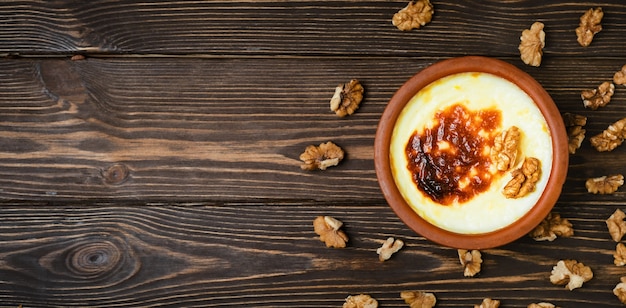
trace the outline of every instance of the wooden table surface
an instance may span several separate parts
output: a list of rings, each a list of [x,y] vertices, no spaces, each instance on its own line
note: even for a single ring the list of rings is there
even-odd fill
[[[347,295],[370,294],[384,307],[408,307],[398,295],[407,289],[434,292],[438,307],[472,307],[488,297],[501,300],[501,307],[526,307],[529,303],[550,302],[561,307],[616,307],[622,305],[612,291],[626,270],[613,264],[614,243],[604,221],[617,209],[626,210],[624,187],[612,195],[588,194],[584,185],[586,178],[626,172],[626,147],[599,154],[587,140],[570,159],[569,173],[555,210],[574,224],[575,236],[541,243],[525,237],[503,247],[482,251],[484,262],[479,276],[465,278],[455,250],[432,243],[407,228],[389,208],[379,188],[373,164],[373,143],[378,121],[390,97],[403,82],[423,68],[442,59],[467,55],[491,56],[513,64],[536,78],[552,96],[560,111],[588,116],[587,136],[593,136],[626,115],[626,87],[618,85],[610,105],[596,110],[584,109],[579,93],[609,80],[626,62],[626,3],[621,0],[590,2],[526,0],[510,1],[432,0],[436,12],[431,23],[420,29],[403,33],[390,23],[394,13],[408,4],[402,1],[109,1],[21,1],[0,2],[0,169],[0,307],[341,307]],[[332,140],[346,150],[346,158],[340,165],[321,172],[301,171],[299,156],[306,146]],[[595,277],[573,292],[549,283],[550,270],[560,259],[575,259],[592,268]],[[335,86],[354,78],[361,80],[366,92],[361,108],[353,115],[342,119],[328,109]],[[546,43],[543,62],[539,68],[524,65],[518,51],[520,33],[536,21],[545,23]],[[345,249],[326,248],[313,231],[312,220],[322,214],[342,220],[350,241]],[[575,31],[580,17],[588,8],[601,6],[604,12],[603,29],[588,48],[577,44]],[[390,236],[404,240],[407,245],[387,262],[380,262],[375,250]],[[69,59],[79,53],[85,60]]]

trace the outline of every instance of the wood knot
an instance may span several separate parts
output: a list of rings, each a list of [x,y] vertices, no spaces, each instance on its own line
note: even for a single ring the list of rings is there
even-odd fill
[[[72,247],[69,252],[66,259],[66,266],[68,270],[78,277],[85,279],[92,279],[112,274],[119,271],[126,261],[123,252],[113,243],[106,241],[89,243]]]
[[[123,183],[127,180],[130,175],[130,169],[124,164],[115,164],[102,171],[102,175],[104,183],[111,185],[119,185]]]

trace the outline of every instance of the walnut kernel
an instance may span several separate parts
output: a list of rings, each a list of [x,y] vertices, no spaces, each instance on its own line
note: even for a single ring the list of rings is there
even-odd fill
[[[615,73],[613,77],[613,81],[615,84],[622,85],[626,85],[626,65],[622,66],[621,70]]]
[[[566,289],[571,290],[582,287],[583,283],[588,281],[593,278],[593,273],[589,267],[575,260],[560,260],[552,269],[550,279],[551,283],[558,285],[566,285]]]
[[[384,261],[388,260],[392,255],[398,251],[404,246],[404,242],[402,240],[398,239],[397,240],[392,237],[389,237],[383,244],[380,248],[377,249],[377,254],[379,255],[379,259],[381,262]]]
[[[436,302],[436,298],[434,294],[420,291],[402,291],[399,296],[404,300],[407,305],[408,303],[410,308],[431,308],[435,306]]]
[[[571,113],[564,113],[562,116],[567,129],[568,139],[568,150],[570,154],[575,154],[576,150],[580,148],[585,137],[586,131],[582,126],[585,126],[587,121],[587,117]]]
[[[335,112],[338,116],[342,117],[353,114],[358,108],[363,98],[364,91],[363,87],[358,80],[352,79],[347,83],[338,85],[335,90],[335,92],[330,101],[330,109]]]
[[[498,300],[494,300],[490,298],[485,298],[481,304],[479,305],[474,305],[474,308],[498,308],[500,304],[500,301]]]
[[[518,127],[512,125],[512,127],[504,131],[494,139],[494,145],[491,149],[491,157],[496,163],[497,170],[502,171],[506,171],[510,169],[515,165],[518,152],[518,146],[520,139],[521,133]]]
[[[595,194],[611,194],[618,190],[620,186],[624,185],[624,176],[620,174],[604,176],[601,177],[593,178],[588,178],[585,184],[588,192]]]
[[[320,241],[325,242],[326,246],[329,247],[342,248],[346,247],[346,243],[349,240],[347,235],[340,229],[343,224],[342,222],[332,217],[328,216],[319,216],[313,221],[314,229],[316,234],[320,235]]]
[[[542,303],[533,303],[528,305],[527,308],[559,308],[553,304],[545,302],[540,302]]]
[[[392,24],[402,31],[408,31],[414,29],[418,29],[422,26],[424,26],[432,20],[432,16],[434,13],[434,9],[429,0],[417,0],[415,1],[410,1],[406,7],[398,11],[392,18]]]
[[[624,304],[626,304],[626,277],[621,277],[620,279],[620,283],[617,284],[613,290],[613,294],[617,296],[620,301]]]
[[[464,267],[464,276],[468,277],[472,277],[479,273],[481,270],[482,259],[481,254],[479,250],[471,250],[471,251],[463,249],[458,249],[457,251],[461,265]]]
[[[511,172],[512,178],[504,187],[503,194],[508,198],[520,198],[535,190],[535,185],[539,179],[541,172],[540,162],[537,158],[531,157],[527,157],[520,168]]]
[[[571,223],[567,219],[561,218],[558,213],[551,212],[547,216],[542,222],[529,233],[530,237],[537,241],[552,241],[559,237],[569,237],[573,235],[574,231]]]
[[[541,63],[543,51],[543,47],[545,47],[545,33],[543,30],[544,24],[540,22],[536,22],[531,25],[530,29],[524,29],[520,38],[520,44],[518,48],[519,49],[521,58],[525,64],[538,67]]]
[[[626,233],[626,221],[623,221],[626,217],[625,213],[619,209],[616,209],[612,215],[606,220],[606,224],[612,239],[616,242],[619,242]]]
[[[614,264],[617,266],[622,266],[626,265],[626,247],[623,243],[619,243],[616,245],[616,249],[613,254],[614,258]]]
[[[603,17],[603,12],[601,6],[595,9],[591,8],[584,13],[580,18],[579,26],[576,30],[577,40],[580,45],[584,47],[589,46],[591,43],[595,34],[596,34],[602,30],[601,21]]]
[[[344,158],[344,151],[337,145],[329,141],[321,144],[319,146],[309,145],[300,156],[300,160],[302,160],[301,168],[304,170],[325,170],[329,167],[338,165],[340,161]]]
[[[583,90],[581,93],[581,99],[582,97],[584,107],[596,110],[597,108],[606,106],[610,102],[615,90],[615,85],[611,82],[607,81],[599,85],[598,88],[590,90]]]
[[[356,295],[354,296],[350,295],[345,299],[345,303],[343,304],[343,308],[377,308],[378,306],[378,301],[373,298],[369,295],[365,294],[359,294],[361,295]]]
[[[590,138],[590,143],[597,151],[602,152],[607,151],[611,151],[621,145],[626,137],[626,118],[623,118],[612,124],[605,130],[601,133]]]

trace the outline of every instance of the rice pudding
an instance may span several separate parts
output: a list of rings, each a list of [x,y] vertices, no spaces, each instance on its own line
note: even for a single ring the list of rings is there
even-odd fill
[[[432,224],[448,231],[465,234],[477,234],[495,231],[511,224],[526,214],[540,198],[550,177],[553,156],[552,139],[548,125],[540,110],[529,95],[512,82],[488,73],[470,72],[454,74],[437,80],[420,90],[406,105],[398,116],[391,136],[389,156],[393,178],[402,196],[415,212]],[[504,195],[503,190],[512,178],[511,171],[521,167],[524,158],[535,157],[541,164],[541,170],[533,191],[521,198],[511,198]],[[516,127],[520,134],[516,157],[512,163],[513,167],[506,171],[499,170],[496,163],[490,154],[494,145],[494,139],[508,129]]]

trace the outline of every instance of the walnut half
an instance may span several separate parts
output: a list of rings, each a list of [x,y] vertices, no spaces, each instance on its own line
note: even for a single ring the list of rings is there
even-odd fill
[[[436,302],[436,298],[434,294],[420,291],[402,291],[399,296],[404,300],[407,305],[408,303],[410,308],[431,308],[435,306]]]
[[[329,141],[330,142],[323,143],[318,146],[313,145],[309,145],[300,156],[300,160],[302,160],[301,169],[310,171],[318,169],[321,170],[325,170],[329,167],[338,165],[340,161],[344,159],[344,151],[337,145]]]
[[[580,148],[585,137],[586,131],[583,127],[585,126],[587,121],[587,117],[571,113],[563,113],[563,119],[567,130],[568,138],[568,150],[570,154],[575,154],[576,150]]]
[[[479,305],[474,305],[474,308],[498,308],[500,304],[500,301],[498,300],[494,300],[490,298],[485,298],[481,304]]]
[[[566,289],[571,290],[582,287],[583,283],[593,279],[593,273],[589,267],[575,260],[559,260],[551,272],[550,281],[556,285],[566,285]]]
[[[582,97],[584,107],[596,110],[597,108],[606,106],[610,102],[615,90],[615,86],[612,82],[606,81],[599,85],[596,89],[588,90],[583,90],[581,93],[581,99]]]
[[[590,45],[593,39],[594,35],[602,30],[601,21],[603,17],[603,12],[601,6],[595,9],[591,8],[584,13],[580,18],[579,26],[576,30],[577,40],[581,46],[586,47]]]
[[[504,131],[499,135],[495,137],[493,146],[490,154],[492,158],[496,163],[497,170],[502,171],[506,171],[510,169],[515,165],[518,152],[518,146],[521,136],[521,132],[518,127],[513,126]]]
[[[377,300],[366,294],[358,294],[360,295],[351,296],[353,295],[349,296],[345,299],[345,302],[342,307],[345,308],[377,308],[378,304]]]
[[[540,162],[537,158],[531,157],[527,157],[520,168],[515,170],[511,173],[512,179],[504,186],[503,194],[508,198],[520,198],[525,196],[534,190],[541,174],[541,167]]]
[[[614,253],[613,252],[614,260],[614,264],[617,266],[622,266],[626,265],[626,246],[622,243],[621,242],[616,245],[616,249]]]
[[[378,248],[377,251],[378,256],[379,254],[379,258],[380,262],[388,260],[392,255],[398,251],[404,246],[404,242],[402,240],[398,239],[397,240],[392,237],[390,237],[383,243],[382,247]]]
[[[626,85],[626,65],[622,66],[621,70],[615,73],[613,77],[613,81],[615,84],[622,85]]]
[[[589,178],[585,183],[588,192],[595,194],[611,194],[618,190],[624,183],[624,176],[620,174],[616,174],[614,175],[604,176],[593,178]]]
[[[481,265],[483,261],[481,254],[479,250],[471,250],[471,251],[463,249],[458,249],[457,251],[461,265],[464,267],[464,276],[469,277],[473,277],[481,271]]]
[[[542,222],[529,233],[530,237],[537,241],[552,241],[559,237],[569,237],[573,235],[574,231],[571,223],[567,219],[561,218],[558,213],[551,212],[547,216]]]
[[[626,218],[626,214],[622,211],[620,209],[616,209],[612,215],[605,221],[610,235],[615,242],[619,242],[626,233],[626,222],[624,219]]]
[[[626,118],[622,118],[609,126],[608,128],[601,133],[590,138],[590,143],[597,151],[602,152],[607,151],[611,151],[621,145],[626,137]]]
[[[338,85],[335,90],[335,92],[330,101],[330,109],[336,113],[340,117],[344,117],[353,114],[358,108],[363,98],[364,92],[364,88],[357,79],[353,79],[347,83]]]
[[[536,22],[531,25],[530,29],[524,29],[520,38],[520,44],[518,48],[519,49],[521,58],[524,63],[529,65],[538,67],[541,64],[543,51],[543,47],[545,47],[545,33],[543,30],[544,24],[540,22]]]
[[[314,229],[316,234],[320,235],[320,241],[325,242],[327,247],[344,248],[349,239],[347,235],[340,229],[344,223],[332,217],[328,216],[319,216],[313,221]]]
[[[398,11],[392,18],[392,24],[402,31],[408,31],[414,29],[418,29],[422,26],[424,26],[432,20],[432,16],[434,13],[434,9],[429,0],[417,0],[415,1],[410,1],[406,7]]]
[[[613,290],[613,294],[617,296],[620,301],[624,304],[626,304],[626,277],[621,277],[620,279],[620,283],[617,284]]]
[[[558,307],[553,304],[545,302],[541,302],[539,303],[533,303],[528,305],[527,308],[556,308]]]

